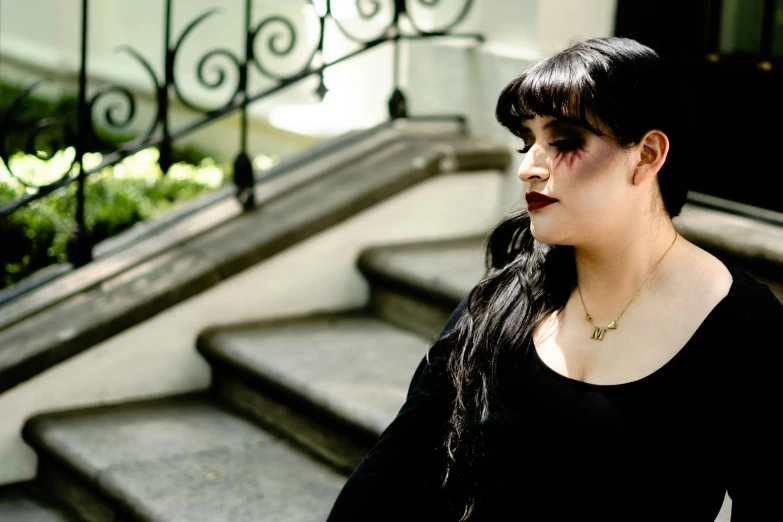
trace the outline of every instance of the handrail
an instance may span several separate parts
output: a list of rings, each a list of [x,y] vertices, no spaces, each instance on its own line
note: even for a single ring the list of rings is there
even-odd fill
[[[225,102],[214,108],[201,106],[184,95],[175,72],[175,63],[187,38],[198,25],[219,12],[220,8],[211,9],[195,17],[175,39],[172,30],[173,0],[165,0],[164,43],[164,63],[162,75],[158,74],[147,59],[130,45],[119,46],[118,50],[131,56],[151,80],[155,91],[156,108],[154,121],[141,135],[103,155],[101,163],[89,169],[83,168],[82,158],[90,151],[87,144],[97,142],[96,123],[93,118],[98,101],[111,93],[121,96],[126,110],[122,116],[118,116],[121,106],[116,103],[109,105],[102,114],[109,129],[118,130],[128,127],[136,118],[136,98],[130,90],[118,85],[109,85],[95,91],[88,98],[87,85],[89,14],[89,0],[81,0],[81,39],[76,122],[40,121],[33,126],[25,148],[27,153],[35,153],[36,140],[45,133],[58,129],[73,143],[76,153],[73,161],[56,181],[39,186],[28,183],[12,170],[6,145],[6,136],[11,115],[45,80],[40,80],[28,86],[6,108],[0,108],[0,155],[11,175],[36,192],[0,206],[0,219],[40,198],[73,183],[77,183],[76,230],[69,243],[69,261],[77,267],[92,261],[94,244],[86,225],[84,214],[84,186],[89,176],[145,148],[156,146],[161,150],[159,162],[164,175],[172,163],[172,142],[208,125],[229,114],[240,113],[240,149],[234,161],[234,193],[245,211],[255,208],[254,187],[259,179],[253,172],[248,153],[248,106],[314,75],[320,76],[320,83],[315,92],[322,101],[327,91],[323,81],[323,71],[385,43],[394,44],[394,89],[389,101],[389,122],[402,118],[409,118],[405,96],[399,85],[399,46],[401,40],[460,37],[484,41],[480,34],[458,34],[450,32],[467,17],[474,0],[452,0],[465,2],[456,18],[442,28],[424,30],[407,9],[414,0],[392,0],[391,19],[384,29],[370,39],[362,39],[353,34],[333,16],[332,0],[325,0],[325,9],[320,12],[311,0],[303,0],[319,20],[319,41],[299,71],[289,76],[281,77],[271,72],[255,49],[259,40],[271,26],[285,27],[289,44],[282,47],[280,33],[270,35],[266,40],[267,51],[279,58],[292,54],[297,41],[296,29],[291,21],[280,15],[268,16],[257,22],[253,22],[253,0],[244,0],[244,47],[241,57],[225,48],[211,49],[202,56],[196,67],[196,78],[203,88],[215,90],[224,85],[227,75],[226,67],[217,68],[217,79],[210,81],[204,75],[205,66],[219,57],[227,60],[237,73],[237,86]],[[313,59],[323,54],[326,22],[330,20],[343,36],[361,45],[359,49],[313,68]],[[201,114],[194,120],[175,129],[170,128],[171,96],[182,104]],[[276,82],[275,86],[251,93],[249,77],[251,69]],[[366,13],[362,0],[355,0],[356,9],[364,22],[380,17],[380,2],[373,2],[374,10]],[[423,8],[437,8],[442,0],[415,0]],[[414,31],[410,34],[402,33],[400,23],[403,18]],[[284,167],[264,177],[282,175]]]

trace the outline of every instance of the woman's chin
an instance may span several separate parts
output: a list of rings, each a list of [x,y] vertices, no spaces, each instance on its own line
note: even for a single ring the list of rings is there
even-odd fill
[[[558,244],[562,237],[554,232],[555,231],[545,224],[540,223],[536,224],[535,219],[531,219],[530,228],[530,232],[534,239],[540,243],[551,244]]]
[[[549,243],[546,232],[541,230],[541,227],[537,227],[531,223],[530,228],[531,234],[535,240],[541,243]]]

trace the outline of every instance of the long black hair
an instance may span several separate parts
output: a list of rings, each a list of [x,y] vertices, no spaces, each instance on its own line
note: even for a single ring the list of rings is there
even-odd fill
[[[508,408],[506,391],[513,382],[513,373],[522,355],[529,347],[532,330],[549,314],[563,309],[576,285],[576,271],[572,245],[544,245],[531,236],[528,210],[523,209],[506,216],[487,237],[485,260],[487,273],[471,292],[464,312],[450,331],[437,340],[451,346],[447,359],[448,374],[457,393],[445,438],[446,464],[442,487],[450,490],[459,520],[475,519],[495,489],[487,466],[490,459],[503,457],[492,453],[502,446],[492,439],[502,435],[514,408]],[[683,161],[674,158],[688,151],[681,137],[685,131],[682,124],[688,121],[687,109],[669,65],[652,49],[631,39],[616,37],[585,39],[532,65],[503,89],[497,102],[496,117],[499,123],[515,135],[520,136],[520,124],[539,115],[548,115],[582,127],[597,135],[604,135],[607,128],[612,138],[624,149],[636,145],[647,131],[657,129],[665,133],[670,141],[669,154],[657,177],[661,217],[673,218],[679,215],[687,196],[687,170]]]

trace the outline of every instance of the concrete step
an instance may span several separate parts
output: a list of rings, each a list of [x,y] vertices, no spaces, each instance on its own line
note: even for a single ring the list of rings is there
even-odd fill
[[[50,501],[42,492],[38,491],[30,484],[10,486],[0,489],[0,521],[17,522],[82,522],[74,514]]]
[[[35,376],[53,366],[144,321],[293,246],[420,183],[444,174],[503,173],[511,158],[507,146],[443,129],[435,130],[430,123],[418,130],[416,123],[406,131],[390,128],[362,135],[360,139],[288,162],[267,173],[264,181],[256,186],[256,210],[245,212],[235,198],[222,199],[135,243],[22,295],[0,307],[0,393]]]
[[[264,521],[317,522],[325,519],[346,478],[324,464],[313,459],[288,440],[260,428],[203,394],[36,416],[26,424],[23,435],[39,454],[38,485],[56,494],[88,522],[125,521],[162,522],[260,522]]]
[[[413,243],[376,247],[366,250],[360,255],[357,266],[371,285],[371,305],[377,315],[394,324],[420,334],[433,341],[459,302],[484,275],[484,236],[461,239]]]
[[[366,454],[403,405],[412,376],[429,347],[426,339],[386,323],[361,311],[337,314],[324,314],[215,328],[202,333],[197,342],[197,349],[213,366],[213,388],[220,397],[265,424],[276,426],[344,472],[351,472]]]

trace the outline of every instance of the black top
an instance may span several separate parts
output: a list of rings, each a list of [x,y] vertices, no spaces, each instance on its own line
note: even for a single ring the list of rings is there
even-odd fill
[[[728,294],[710,313],[682,349],[660,369],[637,381],[614,385],[589,384],[563,376],[545,365],[531,344],[520,366],[515,407],[519,421],[509,428],[506,443],[493,446],[486,459],[494,477],[491,506],[478,520],[581,521],[662,521],[714,522],[727,490],[732,500],[732,522],[783,521],[783,430],[780,426],[783,358],[783,306],[768,287],[727,263],[734,280]],[[439,342],[430,349],[430,361],[422,360],[413,377],[405,405],[349,479],[336,501],[328,522],[393,520],[438,522],[456,520],[444,507],[445,498],[438,486],[444,458],[443,440],[452,405],[453,387],[445,374],[446,348]],[[452,328],[468,301],[466,296],[449,319],[443,333]]]

